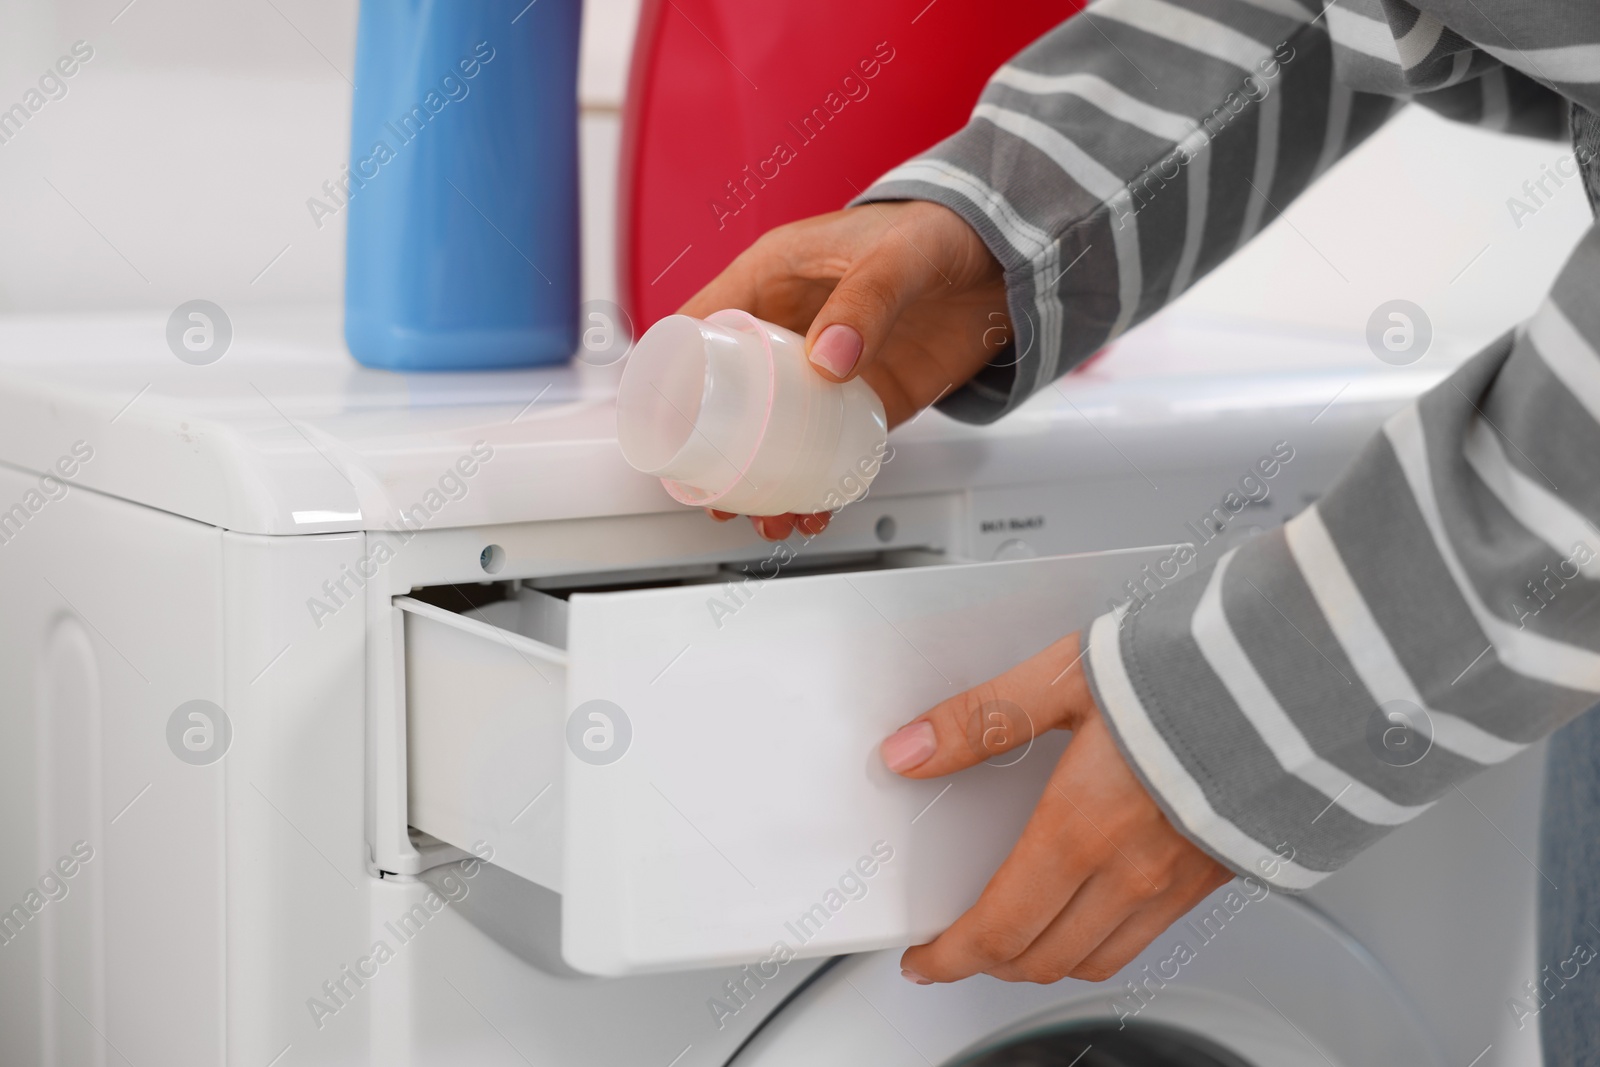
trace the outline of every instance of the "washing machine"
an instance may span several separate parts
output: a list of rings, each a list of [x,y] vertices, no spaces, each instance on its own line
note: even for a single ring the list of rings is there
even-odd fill
[[[0,322],[0,948],[0,1060],[9,1065],[450,1065],[1131,1064],[1235,1067],[1534,1064],[1538,1042],[1507,1005],[1538,972],[1532,948],[1539,759],[1532,751],[1466,785],[1302,898],[1250,879],[1225,885],[1107,983],[909,985],[898,976],[898,947],[931,936],[973,899],[1031,809],[1063,736],[936,783],[894,779],[876,761],[875,742],[901,720],[1021,659],[1124,598],[1146,564],[1189,542],[1206,558],[1276,525],[1320,495],[1381,422],[1453,365],[1448,352],[1402,368],[1375,361],[1359,337],[1197,315],[1163,316],[990,428],[927,413],[895,432],[870,491],[816,537],[772,546],[741,522],[716,525],[625,465],[616,447],[613,402],[620,364],[610,353],[548,370],[407,376],[359,368],[346,357],[332,310],[238,310],[225,345],[185,347],[164,316],[11,317]],[[1254,499],[1227,506],[1263,454],[1292,455]]]

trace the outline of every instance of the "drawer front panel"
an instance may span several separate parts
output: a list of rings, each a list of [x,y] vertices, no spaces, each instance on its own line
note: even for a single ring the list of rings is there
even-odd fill
[[[900,723],[1021,661],[1099,614],[1141,567],[1172,554],[1160,548],[994,563],[914,568],[571,597],[567,713],[589,722],[597,709],[616,730],[604,763],[572,742],[565,750],[563,954],[572,965],[595,974],[623,974],[761,960],[788,953],[809,956],[909,943],[931,937],[971,904],[1020,832],[1066,739],[1061,733],[1040,737],[1020,760],[1014,752],[945,780],[913,783],[888,773],[877,756],[877,744]]]

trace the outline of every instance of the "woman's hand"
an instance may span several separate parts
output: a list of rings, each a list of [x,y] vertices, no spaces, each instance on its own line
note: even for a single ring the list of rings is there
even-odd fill
[[[1001,268],[976,233],[953,211],[929,201],[909,201],[864,205],[782,226],[764,235],[680,310],[700,318],[725,308],[737,308],[805,335],[809,357],[819,373],[836,382],[862,377],[881,397],[891,429],[966,381],[1008,344],[1011,333]],[[809,534],[821,532],[829,515],[753,517],[757,531],[768,540],[782,540],[796,527]],[[732,518],[728,513],[712,511],[714,518]]]
[[[890,769],[914,779],[943,776],[1029,742],[1037,731],[1060,728],[1074,733],[1019,841],[972,907],[932,942],[908,949],[901,962],[906,978],[919,983],[952,982],[983,971],[1003,980],[1048,983],[1067,977],[1099,982],[1113,975],[1199,901],[1233,875],[1174,829],[1123,759],[1091,695],[1081,664],[1079,635],[1072,634],[1009,671],[932,709],[885,740],[880,751]]]

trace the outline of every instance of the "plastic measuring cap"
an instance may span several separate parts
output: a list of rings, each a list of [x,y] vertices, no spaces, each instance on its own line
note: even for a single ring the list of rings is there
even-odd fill
[[[624,459],[637,470],[659,477],[669,493],[682,503],[750,515],[802,514],[836,510],[865,495],[888,450],[886,419],[880,397],[861,379],[840,383],[828,380],[809,363],[802,336],[738,310],[723,310],[704,320],[678,314],[658,320],[636,343],[622,375],[617,398],[618,437]]]

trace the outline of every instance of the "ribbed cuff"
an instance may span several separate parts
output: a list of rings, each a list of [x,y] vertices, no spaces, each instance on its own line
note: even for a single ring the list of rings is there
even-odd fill
[[[1310,888],[1330,872],[1310,869],[1295,861],[1293,845],[1285,842],[1270,846],[1247,834],[1217,812],[1201,783],[1204,771],[1197,777],[1192,753],[1186,760],[1174,746],[1182,743],[1180,738],[1164,735],[1152,717],[1149,692],[1142,696],[1135,680],[1141,673],[1139,659],[1132,645],[1137,615],[1108,613],[1097,618],[1088,631],[1089,649],[1084,659],[1086,676],[1093,696],[1124,758],[1173,826],[1236,875],[1261,879],[1280,889],[1296,892]],[[1204,574],[1188,579],[1192,582],[1204,580]],[[1171,719],[1170,711],[1159,718]]]
[[[985,424],[994,422],[1027,399],[1033,387],[1024,387],[1018,371],[1023,358],[1017,354],[1038,349],[1038,339],[1031,336],[1034,319],[1027,306],[1031,299],[1028,283],[1032,272],[1031,263],[1007,263],[1017,257],[987,214],[975,207],[973,201],[951,189],[929,182],[905,178],[892,178],[876,183],[850,202],[848,207],[878,202],[919,200],[937,203],[953,211],[972,227],[1003,268],[1009,313],[1015,335],[1011,344],[982,368],[970,381],[954,389],[935,405],[944,414],[966,423]],[[1023,338],[1017,324],[1030,334]]]

